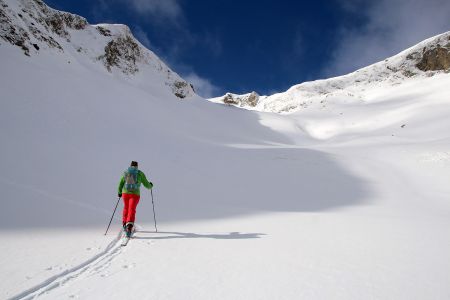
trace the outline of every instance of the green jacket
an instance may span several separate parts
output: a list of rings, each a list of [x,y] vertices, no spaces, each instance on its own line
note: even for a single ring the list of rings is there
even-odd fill
[[[133,194],[140,195],[140,188],[137,189],[137,191],[128,191],[125,187],[125,178],[123,174],[119,183],[118,190],[118,194]],[[148,189],[151,189],[153,186],[153,184],[147,180],[145,174],[141,171],[139,169],[137,179],[139,186],[142,184]]]

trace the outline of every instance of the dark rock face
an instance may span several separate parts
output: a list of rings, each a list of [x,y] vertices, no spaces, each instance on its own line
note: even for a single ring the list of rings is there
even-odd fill
[[[108,36],[107,37],[111,36],[111,32],[110,30],[105,28],[101,26],[97,26],[96,28],[99,32],[101,34],[104,36]]]
[[[45,24],[55,33],[62,37],[68,37],[69,35],[65,28],[68,28],[76,30],[80,30],[84,29],[87,25],[87,21],[83,18],[78,16],[67,13],[54,13],[44,19]]]
[[[54,32],[59,36],[68,39],[71,37],[66,29],[80,30],[85,28],[88,24],[85,18],[72,14],[60,12],[52,9],[39,0],[31,0],[22,2],[21,13],[16,14],[10,11],[7,4],[4,1],[0,0],[0,37],[11,44],[19,47],[23,50],[25,55],[30,55],[30,48],[34,47],[38,52],[40,47],[36,44],[31,42],[30,35],[42,42],[46,44],[51,48],[56,48],[63,51],[61,46],[52,36],[49,32]],[[35,25],[40,24],[44,29],[45,33]],[[14,22],[15,18],[20,18],[23,22]]]
[[[231,93],[227,93],[223,98],[223,102],[226,104],[231,105],[239,105],[240,103],[239,99],[235,99]]]
[[[259,95],[255,92],[254,91],[250,93],[251,94],[240,96],[233,96],[233,94],[229,93],[228,93],[223,97],[222,101],[226,104],[230,105],[247,106],[254,107],[258,104],[259,100]]]
[[[422,58],[416,66],[419,69],[423,71],[442,71],[450,70],[450,48],[444,47],[440,47],[438,44],[438,47],[432,49],[424,50]]]
[[[141,56],[140,48],[133,38],[128,35],[124,36],[121,36],[109,42],[105,48],[105,54],[99,57],[99,58],[103,60],[106,67],[110,72],[112,66],[122,67],[124,73],[134,74],[139,70],[136,63]]]
[[[52,30],[54,32],[63,37],[67,37],[68,35],[66,28],[77,30],[84,29],[88,24],[85,18],[80,16],[64,12],[60,12],[49,8],[43,1],[37,0],[32,0],[36,4],[38,17],[33,15],[33,6],[29,4],[28,13],[33,17],[41,24]]]
[[[253,91],[250,95],[242,100],[244,103],[245,104],[250,105],[248,106],[255,107],[258,103],[259,99],[259,95],[255,92]]]
[[[30,39],[28,33],[22,28],[17,28],[13,25],[11,20],[8,16],[3,9],[7,7],[2,0],[1,2],[2,6],[0,9],[0,37],[11,44],[19,47],[23,50],[25,55],[29,56],[29,49],[26,44]]]
[[[186,97],[187,96],[186,92],[188,91],[187,86],[188,88],[188,83],[183,81],[175,81],[172,87],[172,90],[175,96],[182,99]]]

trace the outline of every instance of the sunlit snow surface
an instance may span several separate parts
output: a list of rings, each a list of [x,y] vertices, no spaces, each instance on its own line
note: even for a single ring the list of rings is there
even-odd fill
[[[450,299],[450,187],[448,183],[450,167],[450,76],[444,73],[429,77],[409,78],[397,85],[374,83],[366,97],[357,101],[342,94],[331,97],[326,107],[318,106],[283,115],[245,110],[211,103],[197,97],[181,101],[148,70],[133,76],[108,71],[84,55],[70,52],[44,51],[27,58],[18,48],[1,41],[0,48],[1,67],[0,76],[1,104],[0,116],[2,208],[0,212],[0,298],[79,299]],[[108,236],[103,235],[117,199],[116,188],[122,172],[132,159],[139,161],[140,167],[155,185],[153,192],[159,232],[155,234],[150,193],[143,189],[137,215],[138,231],[126,248],[119,247],[120,205]]]

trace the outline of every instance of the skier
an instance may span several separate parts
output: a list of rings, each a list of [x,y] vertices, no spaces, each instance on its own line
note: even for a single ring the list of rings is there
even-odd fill
[[[131,237],[133,230],[137,205],[138,205],[140,197],[140,188],[141,182],[147,189],[151,189],[154,185],[148,181],[144,173],[138,169],[138,164],[136,161],[132,161],[130,167],[126,170],[121,178],[118,188],[118,197],[123,199],[124,204],[123,215],[123,228],[128,238]]]

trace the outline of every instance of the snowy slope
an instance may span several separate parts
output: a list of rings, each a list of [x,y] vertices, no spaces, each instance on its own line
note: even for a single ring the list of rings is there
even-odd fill
[[[134,38],[130,30],[126,25],[114,24],[107,24],[91,25],[82,17],[50,8],[40,0],[0,0],[0,40],[2,44],[11,44],[21,49],[25,55],[31,58],[52,53],[68,64],[81,64],[97,72],[103,73],[107,71],[132,81],[141,88],[151,91],[165,85],[176,95],[180,98],[191,97],[194,93],[192,87],[164,64],[153,52],[147,49]]]
[[[120,66],[112,67],[110,73],[102,61],[96,59],[111,37],[98,44],[88,38],[91,34],[101,40],[97,29],[89,25],[83,31],[69,29],[71,43],[49,32],[64,50],[43,47],[26,57],[22,48],[0,39],[0,88],[1,94],[0,137],[3,142],[0,159],[0,185],[4,199],[0,217],[0,298],[13,299],[125,299],[448,299],[450,271],[450,211],[448,177],[450,170],[450,76],[442,71],[430,77],[418,76],[397,85],[373,83],[365,101],[351,101],[352,97],[336,97],[333,105],[325,109],[308,109],[284,115],[247,110],[211,103],[194,95],[187,101],[180,101],[159,71],[143,62],[138,64],[139,72],[125,74]],[[154,232],[152,204],[149,192],[143,191],[137,215],[140,230],[126,248],[119,247],[116,239],[120,224],[120,210],[107,236],[103,235],[116,201],[116,186],[120,176],[131,160],[138,160],[141,168],[155,185],[154,196],[159,233]],[[80,54],[71,44],[83,44],[88,54]],[[117,25],[100,25],[113,32]],[[4,1],[13,9],[18,1]]]
[[[224,103],[254,110],[281,113],[286,113],[311,109],[315,110],[331,108],[340,103],[359,103],[372,100],[372,94],[381,88],[387,88],[415,80],[430,77],[441,73],[450,71],[450,31],[426,40],[390,58],[346,75],[328,79],[302,83],[292,87],[285,92],[267,96],[257,96],[252,102],[246,101],[250,94],[239,95],[229,93],[225,96],[209,99],[216,103]]]

